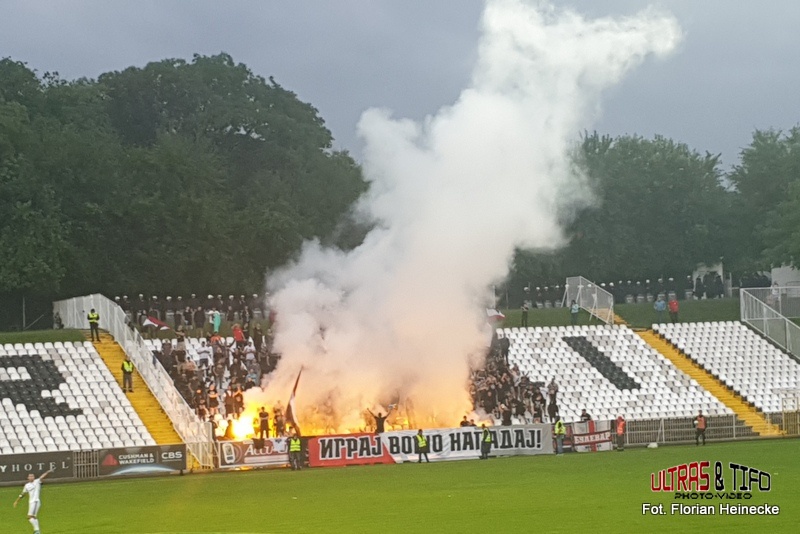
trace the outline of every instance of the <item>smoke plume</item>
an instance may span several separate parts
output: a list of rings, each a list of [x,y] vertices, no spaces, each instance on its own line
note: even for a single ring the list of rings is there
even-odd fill
[[[247,397],[255,403],[285,401],[301,365],[305,368],[296,399],[302,418],[318,430],[325,425],[345,432],[364,426],[360,415],[367,406],[375,411],[392,402],[412,400],[415,426],[453,425],[471,409],[467,388],[470,363],[478,363],[486,348],[487,287],[505,277],[515,246],[551,248],[563,243],[559,219],[562,206],[589,202],[591,196],[569,158],[579,132],[589,127],[598,112],[601,93],[651,54],[661,56],[673,50],[681,36],[675,20],[648,10],[632,17],[591,19],[544,3],[531,4],[518,0],[488,0],[483,16],[478,58],[470,84],[452,105],[444,107],[421,123],[392,117],[387,109],[371,109],[364,112],[357,128],[365,143],[363,170],[371,185],[357,209],[376,225],[360,247],[348,252],[323,247],[317,242],[306,243],[298,260],[269,278],[270,304],[277,313],[275,348],[283,356],[264,393],[257,390]],[[318,423],[320,409],[331,421]]]

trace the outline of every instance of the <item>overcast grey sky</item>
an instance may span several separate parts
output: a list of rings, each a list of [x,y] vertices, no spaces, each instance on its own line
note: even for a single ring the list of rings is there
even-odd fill
[[[39,72],[57,71],[65,78],[96,77],[101,73],[171,57],[191,58],[193,53],[214,54],[224,50],[262,76],[270,76],[318,108],[335,136],[337,147],[349,149],[358,157],[361,146],[354,129],[363,109],[386,106],[398,116],[420,119],[454,100],[469,80],[476,49],[482,1],[378,0],[243,1],[239,2],[158,0],[118,1],[86,1],[0,0],[0,56],[24,61]],[[737,161],[739,150],[747,145],[755,128],[787,129],[800,122],[800,3],[795,0],[766,0],[751,2],[681,0],[654,2],[620,0],[566,0],[555,3],[594,16],[634,13],[652,3],[678,18],[686,36],[678,51],[666,60],[648,61],[605,96],[601,120],[585,127],[616,135],[634,132],[648,137],[659,133],[685,143],[702,152],[722,153],[725,170]]]

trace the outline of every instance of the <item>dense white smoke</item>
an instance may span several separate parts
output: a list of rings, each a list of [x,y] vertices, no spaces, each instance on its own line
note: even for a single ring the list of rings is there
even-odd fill
[[[372,186],[358,207],[365,216],[378,223],[362,245],[349,253],[322,247],[316,242],[306,243],[298,260],[268,280],[272,306],[278,315],[275,347],[284,357],[265,391],[248,394],[250,404],[286,400],[299,369],[305,367],[296,399],[302,418],[316,431],[327,425],[345,431],[363,427],[362,410],[386,405],[394,399],[413,399],[415,426],[453,425],[471,408],[467,391],[470,358],[480,359],[486,346],[485,314],[487,286],[505,277],[515,246],[554,247],[563,242],[557,216],[564,203],[587,202],[590,196],[568,157],[580,131],[591,126],[602,91],[651,54],[666,55],[679,41],[680,31],[674,19],[648,11],[629,18],[587,20],[575,12],[561,10],[544,3],[531,4],[518,0],[489,0],[483,13],[479,56],[471,82],[452,106],[444,107],[421,123],[393,119],[387,110],[370,109],[363,114],[358,129],[366,144],[363,169]],[[321,423],[312,414],[319,409],[333,413],[333,423]]]

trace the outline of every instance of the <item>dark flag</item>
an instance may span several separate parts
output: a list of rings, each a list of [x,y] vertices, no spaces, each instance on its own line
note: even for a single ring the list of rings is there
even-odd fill
[[[298,436],[302,435],[300,429],[297,419],[295,404],[295,398],[300,378],[303,369],[302,366],[295,382],[286,412],[286,419],[294,428]]]

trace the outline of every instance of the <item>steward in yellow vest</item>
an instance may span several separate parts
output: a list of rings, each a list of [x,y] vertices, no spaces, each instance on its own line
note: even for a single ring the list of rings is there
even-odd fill
[[[423,454],[427,463],[431,462],[429,461],[428,454],[429,450],[428,443],[426,438],[423,434],[423,432],[420,428],[416,436],[418,449],[419,458],[418,463],[422,462]]]

